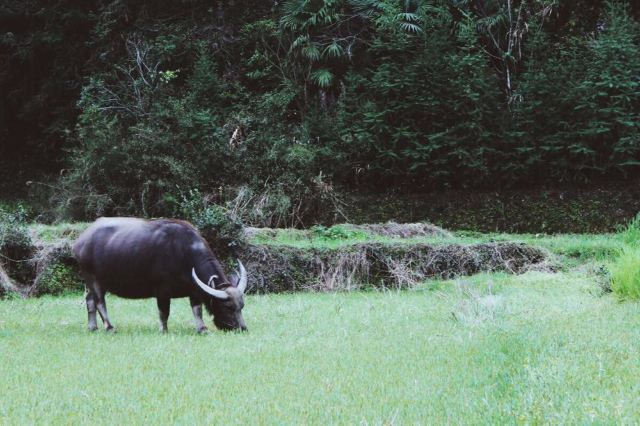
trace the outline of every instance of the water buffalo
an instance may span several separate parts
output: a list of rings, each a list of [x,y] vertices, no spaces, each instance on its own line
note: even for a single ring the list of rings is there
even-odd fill
[[[100,218],[81,234],[73,246],[73,251],[85,280],[89,330],[97,330],[96,308],[102,319],[106,330],[112,330],[113,326],[109,320],[105,303],[105,293],[109,292],[124,298],[156,298],[162,331],[166,333],[171,298],[189,297],[198,332],[207,331],[202,318],[202,304],[212,316],[215,326],[224,330],[247,329],[241,312],[244,305],[244,293],[247,283],[247,275],[242,263],[238,261],[240,272],[231,275],[231,281],[227,278],[220,264],[206,242],[194,227],[187,222],[175,220],[146,220],[134,218]],[[203,277],[208,280],[206,284],[198,277]]]

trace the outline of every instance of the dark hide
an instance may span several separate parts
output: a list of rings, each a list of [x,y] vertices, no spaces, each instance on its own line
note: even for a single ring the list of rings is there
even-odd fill
[[[111,326],[106,317],[106,306],[103,315],[104,293],[109,292],[124,298],[157,298],[162,327],[166,332],[166,320],[169,314],[170,298],[190,297],[199,332],[205,327],[198,323],[197,308],[202,303],[213,316],[216,326],[223,329],[246,329],[240,313],[244,303],[242,295],[228,279],[220,264],[206,242],[192,225],[186,222],[174,220],[145,220],[133,218],[100,218],[80,235],[72,248],[85,278],[87,290],[87,305],[89,313],[89,327],[95,330],[95,307],[92,320],[92,304],[95,303],[108,330]],[[211,276],[218,276],[210,283],[214,288],[226,291],[230,296],[224,301],[206,293],[193,282],[192,267],[202,282],[208,283]]]

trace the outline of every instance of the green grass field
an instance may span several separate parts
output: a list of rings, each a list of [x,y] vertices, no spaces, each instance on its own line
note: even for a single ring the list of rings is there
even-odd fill
[[[195,333],[187,300],[173,301],[168,335],[159,334],[154,300],[132,301],[109,297],[107,303],[118,333],[86,332],[86,312],[81,294],[25,300],[17,299],[0,301],[0,424],[170,424],[431,424],[435,423],[494,424],[586,423],[631,424],[640,421],[640,303],[618,301],[616,297],[602,292],[586,266],[555,273],[532,272],[519,276],[498,274],[427,283],[412,291],[321,294],[310,293],[249,296],[244,313],[250,332],[243,334],[212,332],[202,337]]]

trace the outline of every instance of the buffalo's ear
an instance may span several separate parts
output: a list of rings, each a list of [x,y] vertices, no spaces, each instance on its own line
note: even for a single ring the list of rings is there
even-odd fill
[[[239,282],[239,278],[238,274],[234,271],[230,276],[231,285],[234,287],[237,287]]]

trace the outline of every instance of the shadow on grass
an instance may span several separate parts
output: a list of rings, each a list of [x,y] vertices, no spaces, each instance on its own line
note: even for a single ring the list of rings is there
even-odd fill
[[[56,323],[35,325],[31,324],[21,327],[21,331],[17,329],[10,329],[0,330],[0,338],[12,336],[21,332],[54,334],[72,336],[109,336],[114,338],[135,336],[138,337],[154,337],[191,336],[204,337],[215,334],[235,334],[233,333],[225,333],[216,329],[213,327],[209,327],[209,331],[205,333],[198,333],[195,328],[188,325],[176,323],[173,327],[169,326],[168,332],[164,333],[160,330],[159,326],[151,323],[146,324],[138,323],[123,323],[120,325],[116,324],[113,331],[106,331],[100,323],[98,330],[90,331],[85,322],[66,321]]]

